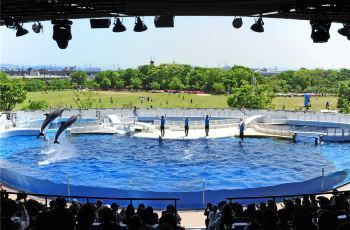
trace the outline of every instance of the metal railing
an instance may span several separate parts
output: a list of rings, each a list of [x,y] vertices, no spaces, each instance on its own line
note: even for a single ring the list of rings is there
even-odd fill
[[[86,196],[66,195],[49,194],[31,193],[25,193],[25,195],[30,196],[40,197],[44,197],[45,201],[45,205],[47,208],[49,198],[54,198],[61,197],[59,198],[78,199],[82,199],[87,201],[85,202],[89,202],[91,200],[99,200],[97,199],[104,200],[112,200],[127,201],[131,204],[135,201],[173,201],[174,203],[175,210],[177,210],[177,202],[181,199],[177,198],[145,198],[125,197],[113,197],[93,196]],[[1,189],[0,194],[1,192],[1,198],[4,194],[15,195],[19,195],[17,194],[23,195],[23,193],[17,192],[9,192]]]
[[[210,127],[213,128],[219,128],[232,127],[236,127],[239,121],[238,117],[237,119],[228,119],[214,120],[210,120]],[[182,120],[178,121],[170,120],[166,120],[165,127],[165,128],[172,129],[184,128],[184,121]],[[204,128],[204,120],[198,120],[196,121],[189,121],[190,128],[198,129],[199,128]],[[158,120],[154,120],[154,123],[155,127],[159,127],[160,125],[160,120],[156,119]]]
[[[334,195],[342,193],[349,193],[350,191],[350,190],[345,190],[343,191],[334,191],[315,193],[298,194],[294,194],[276,195],[260,196],[256,196],[238,197],[229,197],[225,199],[229,200],[231,203],[233,199],[234,200],[249,200],[266,199],[271,199],[274,201],[275,201],[282,198],[294,198],[313,195],[319,196],[320,195]]]

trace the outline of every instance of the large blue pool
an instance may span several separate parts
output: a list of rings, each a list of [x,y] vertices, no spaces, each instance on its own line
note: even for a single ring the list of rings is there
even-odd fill
[[[71,186],[86,186],[90,188],[102,189],[107,188],[126,191],[137,191],[162,193],[167,194],[202,192],[203,188],[210,191],[227,190],[240,190],[306,181],[320,176],[323,167],[327,175],[335,172],[350,169],[350,149],[349,144],[338,144],[328,143],[316,146],[308,140],[293,144],[286,140],[270,139],[246,139],[243,149],[238,144],[238,139],[232,138],[185,141],[164,141],[161,145],[155,140],[121,136],[105,135],[60,136],[61,145],[53,144],[53,133],[49,134],[50,140],[46,142],[33,136],[17,136],[0,139],[1,143],[0,155],[3,168],[6,168],[15,174],[54,184],[65,184],[68,176]],[[347,179],[347,175],[335,182],[343,183]],[[41,187],[34,189],[32,183],[29,189],[39,192]],[[197,205],[187,206],[182,207],[196,207]]]

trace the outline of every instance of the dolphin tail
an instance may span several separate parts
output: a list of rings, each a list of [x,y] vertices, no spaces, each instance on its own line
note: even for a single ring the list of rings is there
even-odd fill
[[[59,143],[56,139],[54,142],[54,144],[60,144],[60,141]]]

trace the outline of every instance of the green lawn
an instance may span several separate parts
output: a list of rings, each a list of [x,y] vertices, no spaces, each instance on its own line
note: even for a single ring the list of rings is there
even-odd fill
[[[104,91],[97,91],[93,93],[94,103],[93,108],[111,108],[130,107],[135,106],[139,108],[151,107],[156,108],[172,108],[176,107],[187,108],[228,108],[226,100],[227,100],[227,96],[223,95],[203,95],[181,94],[158,93],[140,92],[126,92]],[[24,103],[16,105],[16,110],[24,109],[29,104],[29,100],[46,100],[51,107],[58,107],[68,105],[68,106],[72,105],[73,108],[77,108],[77,104],[72,100],[75,96],[73,91],[48,91],[47,93],[43,92],[28,92],[26,101]],[[295,97],[291,98],[287,97],[277,97],[272,101],[276,109],[281,109],[284,104],[288,110],[298,109],[303,106],[303,97]],[[330,100],[331,109],[336,109],[336,97],[319,97],[317,101],[314,96],[312,99],[311,97],[312,110],[317,111],[325,108],[326,101]],[[138,98],[143,97],[146,99],[142,101]],[[146,101],[149,96],[150,102]],[[113,102],[111,104],[111,97]]]

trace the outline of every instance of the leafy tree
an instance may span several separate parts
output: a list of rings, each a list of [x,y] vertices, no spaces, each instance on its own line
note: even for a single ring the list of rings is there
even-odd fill
[[[350,113],[350,81],[347,82],[340,85],[338,95],[338,99],[337,106],[339,110],[339,112],[344,113]]]
[[[54,90],[58,90],[69,89],[71,85],[70,81],[62,79],[54,79],[49,82],[50,87]]]
[[[174,77],[169,85],[169,89],[176,90],[182,90],[184,87],[184,85],[183,85],[181,80],[177,77]]]
[[[30,92],[34,92],[43,91],[46,87],[46,85],[44,81],[42,80],[32,79],[30,79],[25,81],[25,90]]]
[[[150,85],[151,89],[155,90],[159,90],[161,86],[160,85],[158,82],[152,82]]]
[[[25,91],[23,86],[19,81],[8,78],[6,74],[2,73],[0,75],[0,110],[3,111],[9,111],[14,109],[16,105],[16,104],[24,102],[26,98],[26,91]]]
[[[74,84],[80,88],[85,86],[87,82],[88,78],[88,76],[86,72],[82,71],[75,71],[70,74],[70,78],[73,85]]]
[[[245,107],[243,108],[258,109],[267,109],[272,107],[272,104],[273,94],[270,89],[266,86],[264,85],[260,85],[256,87],[246,84],[242,86],[242,87],[234,89],[232,95],[229,96],[227,102],[230,107],[235,108],[240,108]]]
[[[136,90],[141,88],[142,84],[142,82],[140,78],[136,77],[132,77],[130,83],[131,81],[131,85],[133,89],[137,89]]]
[[[219,94],[225,93],[225,87],[223,83],[214,83],[212,88],[213,88],[214,93]]]
[[[99,85],[100,85],[101,88],[105,90],[110,88],[111,86],[111,81],[108,79],[110,78],[104,77],[101,81]]]
[[[28,107],[31,111],[32,110],[47,109],[49,107],[49,103],[48,105],[47,101],[43,100],[39,100],[37,101],[31,101]]]

